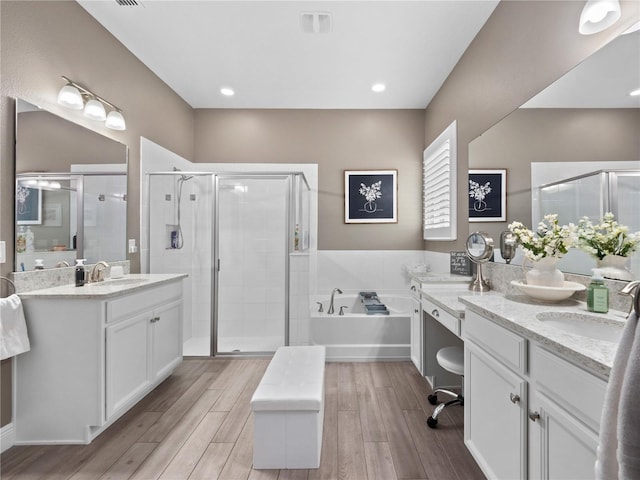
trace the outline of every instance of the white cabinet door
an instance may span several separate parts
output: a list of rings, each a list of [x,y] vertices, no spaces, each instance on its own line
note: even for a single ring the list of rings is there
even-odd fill
[[[598,441],[598,437],[595,432],[585,426],[544,395],[536,392],[531,392],[529,405],[531,410],[532,420],[529,425],[529,479],[534,480],[542,479],[549,480],[586,480],[595,478],[594,468]]]
[[[149,328],[151,317],[150,313],[143,313],[106,327],[106,419],[108,419],[121,408],[125,406],[149,385]]]
[[[484,472],[490,478],[512,480],[526,478],[526,473],[527,382],[470,342],[465,341],[465,443]]]
[[[414,299],[412,302],[411,327],[411,359],[422,376],[423,374],[423,354],[422,350],[423,346],[422,335],[422,311],[420,301]]]
[[[182,300],[169,303],[154,310],[151,325],[151,348],[152,358],[151,369],[151,380],[167,375],[182,360]]]

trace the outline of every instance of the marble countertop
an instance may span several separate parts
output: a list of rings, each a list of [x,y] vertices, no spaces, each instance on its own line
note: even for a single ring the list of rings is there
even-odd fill
[[[579,365],[600,377],[608,378],[618,343],[602,340],[567,332],[538,320],[537,315],[551,312],[561,317],[576,314],[587,316],[582,318],[597,317],[603,322],[623,327],[626,321],[626,312],[610,310],[608,314],[597,314],[588,311],[585,303],[574,300],[568,300],[557,303],[542,303],[521,295],[484,294],[472,296],[461,295],[459,300],[467,310],[475,312],[514,332]]]
[[[102,282],[88,283],[81,287],[76,287],[75,284],[70,284],[47,288],[18,293],[21,299],[38,299],[42,298],[51,299],[105,299],[124,295],[174,281],[178,279],[186,278],[188,274],[130,274],[116,279],[106,279]]]
[[[463,283],[435,284],[423,284],[421,290],[422,297],[428,300],[436,305],[440,308],[457,318],[463,319],[465,315],[465,305],[460,301],[460,297],[465,296],[476,296],[501,295],[497,292],[477,293],[469,290],[469,282]]]
[[[472,281],[473,277],[454,274],[446,272],[425,272],[421,273],[411,273],[410,278],[415,281],[423,284],[448,282],[455,283],[461,283],[465,282],[468,283]]]

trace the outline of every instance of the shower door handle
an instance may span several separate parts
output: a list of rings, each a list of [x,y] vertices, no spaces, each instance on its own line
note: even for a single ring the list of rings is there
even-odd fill
[[[219,258],[217,261],[217,265],[216,267],[218,272],[220,272],[220,268],[221,262]]]

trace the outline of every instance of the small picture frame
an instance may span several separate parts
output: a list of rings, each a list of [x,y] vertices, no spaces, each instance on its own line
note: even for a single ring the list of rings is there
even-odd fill
[[[38,188],[29,187],[18,182],[16,185],[16,223],[19,225],[40,225],[42,222],[42,191]]]
[[[345,186],[345,223],[397,223],[397,170],[346,170],[344,174]]]
[[[506,221],[506,169],[475,169],[469,171],[468,189],[469,199],[469,222],[495,222]]]

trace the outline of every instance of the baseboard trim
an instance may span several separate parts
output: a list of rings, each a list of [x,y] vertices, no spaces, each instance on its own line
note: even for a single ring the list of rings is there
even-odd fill
[[[13,423],[9,423],[0,429],[0,453],[2,453],[13,446],[14,446],[15,442],[15,432],[14,428]]]

